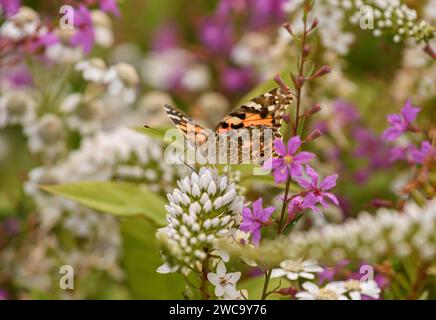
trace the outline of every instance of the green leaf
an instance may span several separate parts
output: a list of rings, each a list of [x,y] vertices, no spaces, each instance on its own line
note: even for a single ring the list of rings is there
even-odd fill
[[[159,225],[165,225],[165,217],[164,202],[162,198],[151,192],[143,185],[139,185],[125,182],[100,182],[85,181],[75,183],[47,186],[41,186],[42,189],[50,193],[70,199],[78,202],[93,209],[118,216],[128,216],[143,215],[150,219]]]
[[[127,282],[135,299],[183,299],[182,293],[184,289],[184,280],[180,274],[160,274],[155,271],[163,262],[160,256],[158,242],[155,236],[157,228],[151,222],[139,217],[122,219],[121,225],[121,229],[123,240],[123,258],[122,262],[127,275]]]
[[[185,139],[182,133],[175,127],[162,127],[152,128],[138,127],[134,127],[133,130],[137,131],[157,140],[163,141],[166,145],[172,144],[170,145],[180,150],[184,150],[184,143]],[[167,137],[165,136],[168,130],[172,130],[170,135]]]
[[[171,128],[166,126],[164,127],[149,128],[143,127],[132,127],[131,129],[149,136],[158,140],[164,141],[165,132],[169,129],[171,129]]]

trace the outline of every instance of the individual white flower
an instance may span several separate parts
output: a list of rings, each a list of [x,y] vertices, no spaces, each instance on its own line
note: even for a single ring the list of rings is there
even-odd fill
[[[215,296],[220,297],[224,295],[231,297],[235,297],[239,296],[238,292],[236,289],[236,284],[238,280],[239,280],[241,276],[241,272],[227,273],[226,268],[224,262],[220,261],[217,267],[216,273],[208,272],[207,277],[210,283],[215,286]]]
[[[147,55],[143,61],[141,70],[141,74],[145,82],[156,89],[166,90],[171,89],[174,85],[176,80],[180,78],[190,67],[193,64],[195,64],[195,58],[190,51],[178,48],[156,52],[152,52]]]
[[[139,77],[135,69],[131,65],[124,63],[119,63],[109,68],[103,78],[104,83],[108,84],[108,95],[121,96],[127,104],[133,103],[136,97],[136,87],[139,82]]]
[[[259,32],[252,32],[247,34],[236,44],[232,50],[231,55],[232,60],[237,64],[244,67],[248,66],[252,66],[258,64],[266,55],[267,51],[270,46],[270,38],[266,34]]]
[[[280,268],[276,268],[272,270],[271,278],[279,278],[285,276],[290,280],[296,280],[301,277],[302,278],[310,279],[311,280],[315,278],[314,272],[315,273],[324,271],[322,267],[318,266],[314,260],[304,260],[306,261],[298,260],[285,260],[280,263]]]
[[[300,300],[349,300],[344,294],[347,290],[343,287],[336,285],[327,284],[327,285],[321,288],[311,282],[306,282],[301,286],[307,291],[301,291],[296,294],[296,298]]]
[[[15,91],[4,92],[0,97],[0,128],[1,128],[9,124],[17,124],[26,125],[34,121],[35,117],[35,101],[28,92],[19,90],[13,90]]]
[[[97,82],[101,82],[107,70],[106,69],[106,65],[104,61],[102,59],[98,58],[92,58],[92,59],[80,61],[80,62],[76,64],[75,69],[78,71],[82,72],[82,75],[85,80],[90,81]]]
[[[200,91],[206,89],[210,84],[210,76],[208,68],[204,64],[195,63],[197,64],[190,65],[184,73],[181,79],[181,84],[186,90],[191,91]]]
[[[104,12],[100,10],[92,10],[91,14],[94,30],[95,38],[95,42],[99,45],[105,48],[112,46],[114,39],[112,29],[112,23],[108,15]]]
[[[380,296],[381,289],[379,288],[377,284],[374,280],[362,281],[351,279],[350,280],[344,281],[335,282],[329,283],[333,286],[336,286],[340,288],[346,288],[347,292],[352,300],[361,300],[363,295],[371,297],[371,298],[378,299]]]

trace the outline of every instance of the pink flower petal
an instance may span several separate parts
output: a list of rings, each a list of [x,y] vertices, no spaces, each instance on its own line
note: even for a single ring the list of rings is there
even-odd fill
[[[284,156],[286,155],[286,147],[282,140],[280,139],[275,139],[274,142],[274,147],[277,154],[283,157]]]
[[[289,140],[287,146],[287,154],[291,155],[295,154],[296,151],[300,148],[301,144],[301,140],[299,136],[295,136],[290,139]]]
[[[328,190],[336,186],[336,183],[338,176],[337,174],[328,176],[321,182],[320,187],[323,190]]]

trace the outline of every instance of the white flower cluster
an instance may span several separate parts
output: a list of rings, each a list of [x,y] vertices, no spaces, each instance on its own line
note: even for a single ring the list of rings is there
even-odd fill
[[[357,259],[370,262],[379,260],[388,254],[400,258],[415,255],[424,261],[433,261],[436,257],[436,201],[430,201],[424,209],[415,204],[407,204],[403,213],[386,209],[380,209],[375,216],[365,213],[361,214],[356,220],[348,221],[340,225],[327,225],[321,229],[291,234],[284,248],[285,255],[300,257],[307,256],[326,261],[338,261],[342,259]]]
[[[164,244],[163,253],[166,263],[159,268],[158,272],[171,272],[180,271],[187,274],[190,270],[200,271],[203,269],[203,263],[208,257],[220,255],[216,247],[216,241],[229,235],[234,227],[240,223],[241,212],[243,204],[243,198],[237,195],[235,184],[229,182],[227,176],[219,176],[217,170],[203,167],[198,174],[194,172],[189,176],[178,182],[179,188],[174,189],[173,193],[168,195],[169,205],[166,205],[168,225],[158,231],[157,236]]]
[[[349,47],[354,40],[354,35],[350,32],[345,31],[344,23],[343,23],[346,16],[345,12],[331,5],[330,1],[315,1],[311,17],[319,19],[319,24],[317,29],[320,34],[320,39],[323,45],[324,46],[332,51],[342,55],[348,53]],[[303,25],[302,21],[303,13],[303,6],[304,0],[291,0],[283,5],[286,12],[295,13],[295,18],[294,18],[291,26],[293,31],[298,34],[303,31]],[[292,38],[285,30],[281,30],[280,37],[284,41],[288,41]]]
[[[371,28],[375,36],[379,36],[383,34],[392,34],[394,42],[398,42],[403,39],[412,38],[419,42],[424,41],[428,41],[434,37],[435,29],[423,20],[418,20],[417,12],[406,5],[399,0],[348,0],[341,1],[337,0],[326,0],[330,5],[344,10],[353,13],[350,17],[350,21],[354,24]],[[373,25],[370,24],[372,20]]]
[[[348,18],[351,23],[358,26],[363,29],[371,30],[375,36],[380,36],[384,34],[392,35],[395,42],[411,38],[419,42],[423,41],[427,42],[431,40],[434,36],[435,31],[433,27],[423,20],[419,20],[416,11],[410,8],[399,0],[324,0],[314,2],[312,16],[319,18],[319,25],[318,30],[321,36],[321,40],[324,46],[339,54],[346,54],[350,46],[354,40],[354,36],[349,32],[344,31],[343,21]],[[294,22],[292,26],[297,33],[303,30],[301,22],[303,0],[290,0],[284,4],[284,10],[291,13],[297,12]]]
[[[0,36],[6,38],[16,41],[19,41],[27,37],[38,35],[42,35],[48,31],[46,27],[40,29],[42,25],[38,13],[31,8],[23,6],[19,10],[16,14],[6,20],[0,28]]]
[[[165,90],[175,87],[180,87],[188,91],[201,91],[209,87],[211,79],[210,73],[206,65],[197,62],[195,58],[190,52],[180,48],[170,49],[161,52],[152,52],[143,60],[142,67],[142,75],[146,83],[150,85],[156,89]]]
[[[84,60],[76,64],[76,70],[81,71],[83,78],[87,81],[104,85],[107,89],[107,95],[110,97],[117,96],[121,96],[123,101],[128,104],[133,103],[136,97],[136,88],[139,83],[139,76],[134,67],[126,63],[121,62],[108,68],[102,59],[98,58],[93,58],[88,60]]]

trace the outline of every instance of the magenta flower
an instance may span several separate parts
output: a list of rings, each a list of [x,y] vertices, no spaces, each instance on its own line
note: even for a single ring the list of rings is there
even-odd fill
[[[384,168],[388,167],[390,163],[389,158],[389,151],[386,142],[382,140],[377,136],[367,129],[361,127],[357,127],[352,131],[352,135],[357,144],[356,148],[353,152],[354,156],[368,159],[370,169],[377,169]]]
[[[337,174],[328,176],[321,182],[319,184],[319,175],[310,165],[306,165],[306,174],[308,178],[300,177],[293,178],[299,185],[305,189],[306,195],[303,202],[303,206],[310,207],[308,206],[313,206],[319,203],[325,208],[327,208],[328,204],[325,199],[326,198],[336,205],[339,205],[339,202],[335,195],[329,192],[325,192],[336,186]],[[316,207],[316,211],[320,211]]]
[[[272,168],[274,177],[276,183],[286,182],[290,177],[294,177],[301,176],[302,172],[302,165],[307,163],[312,160],[316,156],[312,153],[308,152],[299,152],[297,155],[297,151],[300,147],[302,143],[299,136],[295,136],[288,140],[287,148],[281,139],[276,139],[274,142],[274,146],[276,153],[280,156],[277,158],[273,158],[265,162],[264,168],[268,169]]]
[[[412,101],[409,99],[401,111],[401,114],[392,114],[387,116],[389,124],[390,122],[391,127],[385,130],[383,134],[383,139],[390,141],[397,139],[400,136],[406,131],[411,128],[411,124],[416,118],[421,109],[412,106]]]
[[[33,53],[44,48],[46,48],[58,43],[59,39],[57,35],[52,32],[46,32],[46,33],[35,38],[29,43],[29,49],[30,53]]]
[[[120,15],[120,12],[117,4],[115,0],[100,0],[100,9],[108,13],[112,13],[113,15],[118,16]]]
[[[269,25],[277,25],[284,22],[286,19],[286,14],[283,9],[284,3],[288,0],[258,0],[249,4],[248,9],[249,7],[250,12],[249,14],[251,27],[255,29],[265,28]]]
[[[341,126],[351,125],[355,124],[360,119],[360,115],[354,105],[343,100],[336,100],[333,105],[335,113],[335,123],[339,123],[337,124]]]
[[[234,92],[239,92],[244,91],[251,87],[256,80],[256,76],[252,69],[248,68],[242,68],[226,67],[222,72],[221,77],[221,81],[224,88],[229,91]]]
[[[390,163],[393,163],[397,161],[401,161],[406,160],[409,147],[402,147],[396,146],[398,147],[394,147],[389,150],[389,159]]]
[[[306,199],[304,197],[300,196],[295,196],[289,201],[288,208],[289,220],[293,220],[297,214],[306,209],[311,209],[314,211],[319,211],[319,209],[315,207],[315,203],[311,203],[307,201],[303,201]]]
[[[0,10],[1,12],[2,10],[6,17],[10,17],[16,14],[21,6],[21,1],[19,0],[0,0],[0,6],[1,10]]]
[[[199,36],[201,41],[205,47],[209,49],[211,53],[216,55],[225,54],[229,53],[231,48],[233,44],[233,30],[231,22],[224,18],[218,17],[208,17],[203,22],[200,27],[200,32]]]
[[[412,158],[414,163],[419,164],[423,164],[428,157],[431,157],[436,155],[436,151],[434,147],[428,141],[425,141],[421,143],[421,148],[419,149],[413,146],[410,148],[411,158]]]
[[[81,4],[74,12],[74,24],[77,31],[71,39],[70,43],[74,46],[81,46],[84,52],[87,54],[90,52],[94,44],[95,36],[91,14],[88,8]]]
[[[405,147],[394,147],[390,149],[389,158],[391,162],[402,161],[406,161],[411,164],[423,164],[427,158],[436,155],[436,149],[427,141],[423,141],[420,148],[415,147],[414,145],[410,145]]]
[[[258,245],[261,237],[261,227],[267,223],[275,209],[274,207],[262,208],[262,199],[260,198],[253,202],[253,210],[245,206],[242,211],[242,222],[240,226],[240,230],[251,233],[252,235],[252,240],[254,244]]]

